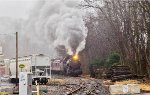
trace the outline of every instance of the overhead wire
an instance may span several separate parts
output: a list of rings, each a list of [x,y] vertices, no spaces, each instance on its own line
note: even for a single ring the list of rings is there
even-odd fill
[[[1,35],[13,35],[14,34],[15,35],[17,33],[3,33],[5,34],[0,34]]]

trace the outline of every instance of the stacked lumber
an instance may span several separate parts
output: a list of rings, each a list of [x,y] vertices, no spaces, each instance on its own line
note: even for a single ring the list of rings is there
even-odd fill
[[[117,65],[119,66],[112,66],[109,70],[107,74],[107,78],[113,80],[111,81],[115,81],[122,80],[129,79],[133,78],[133,75],[131,71],[130,70],[129,66]]]

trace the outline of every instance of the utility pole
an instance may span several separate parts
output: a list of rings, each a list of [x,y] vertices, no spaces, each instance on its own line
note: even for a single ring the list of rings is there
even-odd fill
[[[16,85],[17,87],[18,74],[18,32],[16,32]]]
[[[0,93],[1,91],[1,75],[0,76]],[[0,74],[2,74],[1,72],[0,70]]]

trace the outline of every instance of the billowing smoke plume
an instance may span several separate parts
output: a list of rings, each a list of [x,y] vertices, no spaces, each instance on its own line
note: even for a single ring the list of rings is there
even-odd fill
[[[34,35],[36,37],[35,42],[42,43],[43,41],[48,44],[50,48],[60,49],[67,50],[68,54],[71,54],[78,53],[84,49],[86,40],[85,42],[85,40],[87,35],[86,27],[85,29],[83,18],[83,11],[82,11],[78,8],[78,4],[79,4],[78,0],[47,0],[43,1],[40,1],[35,8],[30,18],[26,28],[25,33],[26,35],[26,31],[31,32],[33,32],[30,38],[31,38],[32,40]],[[30,32],[29,34],[31,34]]]
[[[78,5],[80,2],[80,0],[39,0],[37,4],[35,6],[31,11],[29,18],[26,20],[15,20],[13,22],[10,26],[13,28],[7,32],[12,31],[13,33],[17,31],[19,32],[19,56],[32,54],[33,53],[42,53],[50,55],[51,57],[56,56],[62,52],[67,53],[71,55],[76,53],[77,54],[85,48],[86,39],[87,33],[87,31],[84,25],[83,17],[84,13],[81,9],[79,9]],[[9,44],[5,45],[5,52],[6,52],[8,48],[7,47],[11,48],[9,53],[7,53],[7,55],[11,54],[15,55],[15,37],[12,37],[13,40],[13,42],[11,42],[12,40],[9,40],[11,38],[7,37],[10,38],[6,40],[5,44],[9,42]],[[4,33],[6,33],[9,28],[7,24],[5,27]],[[3,23],[0,26],[3,25],[4,27]]]

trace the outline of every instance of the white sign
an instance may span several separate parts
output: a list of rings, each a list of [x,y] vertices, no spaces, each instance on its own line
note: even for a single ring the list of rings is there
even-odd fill
[[[32,74],[29,72],[20,72],[19,79],[19,95],[32,95]]]

